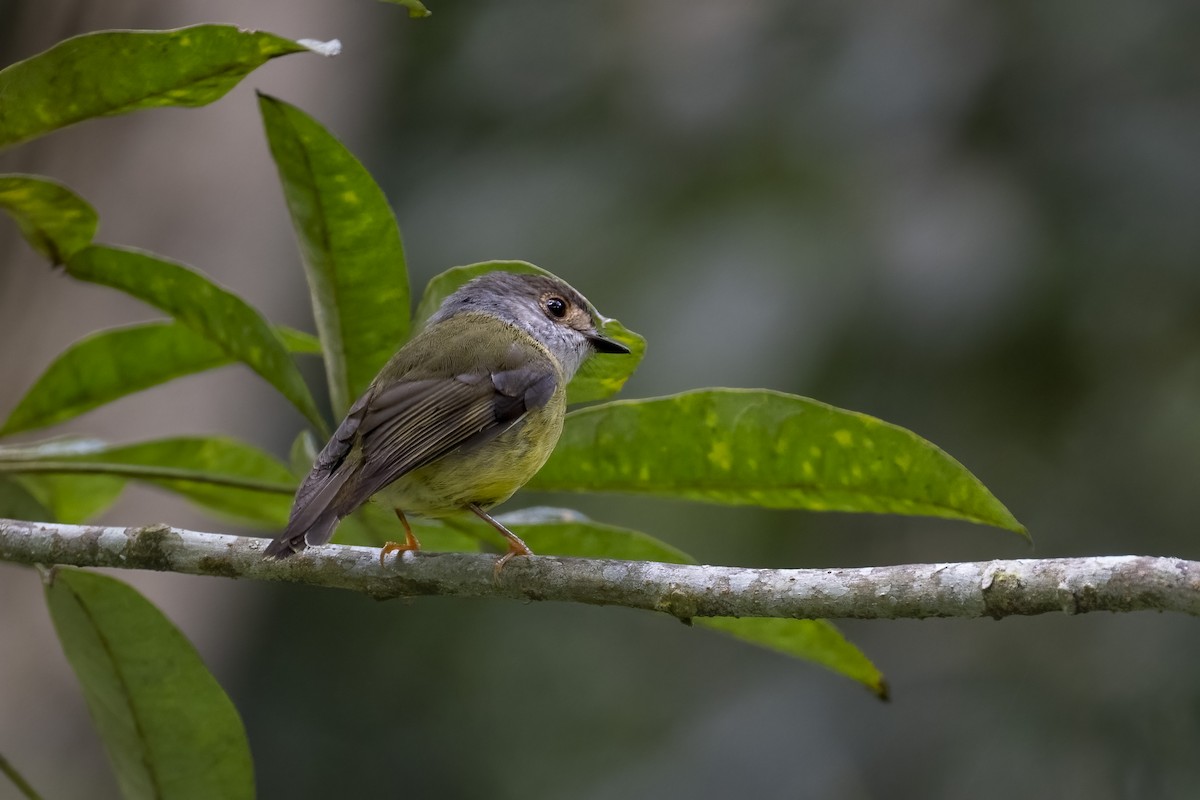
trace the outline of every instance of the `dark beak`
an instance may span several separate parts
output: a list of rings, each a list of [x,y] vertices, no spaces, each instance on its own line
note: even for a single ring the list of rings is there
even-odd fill
[[[630,354],[629,348],[622,344],[612,339],[606,337],[597,332],[587,333],[584,335],[591,343],[595,351],[599,353],[620,354]]]

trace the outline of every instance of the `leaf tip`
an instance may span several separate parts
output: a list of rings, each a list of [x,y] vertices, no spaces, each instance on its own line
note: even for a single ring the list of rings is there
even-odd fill
[[[46,588],[50,589],[53,585],[58,574],[59,568],[56,564],[49,567],[39,564],[35,566]]]
[[[990,519],[986,520],[987,524],[1015,533],[1024,539],[1032,546],[1033,540],[1026,526],[1021,523],[1001,502],[993,497],[996,505],[996,514]]]
[[[296,42],[315,53],[328,57],[338,56],[343,48],[339,39],[332,39],[328,41],[323,41],[312,39],[300,39]]]
[[[434,13],[426,7],[420,0],[381,0],[381,2],[389,3],[402,6],[407,8],[410,19],[419,19],[431,17]]]

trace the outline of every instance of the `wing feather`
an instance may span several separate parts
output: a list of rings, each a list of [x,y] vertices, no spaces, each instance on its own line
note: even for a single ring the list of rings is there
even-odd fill
[[[415,381],[390,387],[385,407],[373,403],[363,424],[363,468],[352,494],[355,507],[402,475],[427,465],[465,446],[478,446],[506,430],[531,410],[547,403],[557,383],[557,375],[548,363],[541,368],[529,367],[497,373],[465,374],[450,380]]]

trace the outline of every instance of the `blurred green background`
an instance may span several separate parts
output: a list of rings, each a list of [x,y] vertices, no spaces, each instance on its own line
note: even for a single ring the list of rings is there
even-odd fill
[[[304,282],[252,95],[256,87],[302,106],[344,138],[387,190],[404,231],[414,288],[449,266],[496,258],[523,258],[555,271],[650,341],[648,355],[625,396],[650,396],[700,386],[774,387],[868,413],[917,431],[969,466],[1031,530],[1032,550],[1012,534],[948,521],[727,509],[661,501],[520,494],[504,508],[554,502],[663,537],[708,563],[812,566],[1129,553],[1200,558],[1200,13],[1195,2],[721,2],[435,2],[426,21],[368,0],[175,3],[0,0],[0,63],[8,64],[85,30],[231,22],[295,37],[343,40],[338,59],[296,56],[270,63],[217,105],[96,121],[0,154],[0,170],[50,174],[77,189],[100,210],[102,240],[147,248],[202,268],[283,323],[310,326]],[[1013,797],[1186,798],[1200,797],[1200,626],[1191,618],[1147,614],[967,621],[845,623],[842,627],[889,676],[891,704],[828,672],[658,617],[619,610],[437,599],[385,604],[334,592],[170,576],[126,575],[191,636],[245,717],[263,797],[616,798],[638,797],[1005,798]],[[49,797],[115,798],[117,789],[50,628],[33,571],[0,564],[0,749]],[[96,327],[154,317],[132,300],[52,274],[6,223],[0,224],[0,413],[7,413],[57,351]],[[193,432],[238,434],[282,455],[302,421],[263,383],[236,368],[175,382],[63,427],[120,441]],[[133,490],[104,520],[229,529],[168,497]]]

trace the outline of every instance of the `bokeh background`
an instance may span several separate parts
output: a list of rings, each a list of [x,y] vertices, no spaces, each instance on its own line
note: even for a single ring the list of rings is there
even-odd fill
[[[432,1],[433,18],[411,22],[401,9],[365,0],[203,2],[0,0],[0,63],[11,63],[81,31],[225,22],[345,44],[338,59],[296,55],[270,63],[215,106],[97,120],[0,154],[0,170],[50,174],[80,191],[101,212],[101,240],[146,248],[202,268],[283,323],[311,326],[302,272],[252,94],[256,87],[300,105],[337,132],[383,184],[402,225],[414,288],[449,266],[497,258],[525,258],[567,277],[599,306],[649,338],[649,354],[625,393],[634,398],[714,385],[779,388],[876,415],[921,433],[968,465],[1032,531],[1032,550],[1011,534],[952,521],[727,509],[653,500],[518,495],[506,508],[553,502],[663,537],[710,563],[811,566],[1132,553],[1200,558],[1200,11],[1188,0],[1030,2],[679,0],[548,3],[525,0]],[[889,676],[892,703],[826,671],[652,615],[609,609],[436,599],[384,604],[329,591],[139,573],[129,576],[195,643],[244,715],[264,797],[456,797],[1189,798],[1200,796],[1200,625],[1192,618],[1149,614],[969,621],[844,623],[843,628]],[[115,798],[117,791],[29,569],[0,564],[0,748],[47,797]],[[133,300],[54,274],[0,221],[0,413],[7,413],[56,352],[91,330],[155,316]],[[257,378],[236,367],[148,391],[61,428],[120,441],[188,433],[234,433],[281,455],[303,422]],[[170,497],[130,490],[104,521],[219,527]]]

